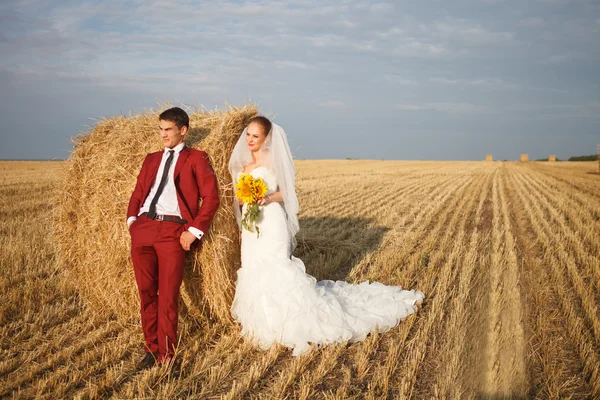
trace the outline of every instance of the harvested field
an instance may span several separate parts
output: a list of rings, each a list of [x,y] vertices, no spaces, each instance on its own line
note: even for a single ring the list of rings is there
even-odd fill
[[[420,311],[387,333],[370,335],[364,342],[321,349],[295,359],[287,349],[256,350],[238,338],[238,326],[201,318],[182,319],[180,355],[183,363],[181,380],[170,379],[166,369],[136,370],[143,340],[140,325],[88,309],[64,267],[58,264],[51,232],[55,200],[64,169],[61,162],[0,162],[0,376],[0,398],[281,398],[324,399],[373,398],[600,398],[600,175],[589,173],[597,170],[597,163],[553,162],[429,162],[344,160],[346,161],[297,161],[301,227],[296,254],[305,261],[308,271],[319,279],[374,280],[421,290],[427,297]]]

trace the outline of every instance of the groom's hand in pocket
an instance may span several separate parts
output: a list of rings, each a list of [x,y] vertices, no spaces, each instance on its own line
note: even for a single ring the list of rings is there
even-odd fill
[[[129,217],[127,221],[127,227],[130,234],[131,234],[131,227],[133,224],[137,219],[134,217]]]
[[[192,243],[197,239],[196,236],[187,230],[183,232],[182,233],[180,237],[180,243],[184,250],[189,251]]]

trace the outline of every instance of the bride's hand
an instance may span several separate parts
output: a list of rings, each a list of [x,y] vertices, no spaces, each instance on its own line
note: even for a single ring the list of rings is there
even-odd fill
[[[271,203],[271,195],[268,195],[258,200],[257,203],[262,206],[263,205],[265,205]]]
[[[264,205],[276,202],[283,202],[283,198],[280,192],[275,192],[266,196],[262,199],[260,199],[256,202],[260,205]]]
[[[244,205],[242,204],[244,204],[242,200],[238,198],[237,200],[239,205],[242,206]]]

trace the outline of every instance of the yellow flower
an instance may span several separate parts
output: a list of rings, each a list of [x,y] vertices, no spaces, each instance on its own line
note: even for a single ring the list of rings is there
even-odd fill
[[[240,176],[240,177],[235,187],[236,191],[235,194],[238,199],[247,204],[254,202],[254,198],[251,184],[252,176],[244,174]],[[250,180],[247,178],[250,177]]]
[[[265,196],[269,188],[261,178],[255,178],[249,174],[241,174],[235,186],[235,196],[247,205],[246,211],[242,219],[242,226],[250,231],[256,230],[258,236],[260,231],[256,223],[259,217],[260,211],[257,201]]]
[[[267,194],[268,188],[267,186],[261,178],[259,178],[253,181],[253,191],[255,195],[257,200],[262,198]]]
[[[249,174],[242,174],[238,180],[237,184],[235,185],[236,193],[236,197],[246,204],[254,203],[265,196],[268,190],[267,186],[261,178],[255,178]]]

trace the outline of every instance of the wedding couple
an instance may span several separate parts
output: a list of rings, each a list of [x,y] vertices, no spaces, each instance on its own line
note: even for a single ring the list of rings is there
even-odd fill
[[[295,168],[284,130],[261,115],[251,119],[241,135],[231,155],[229,167],[233,182],[243,173],[263,179],[269,191],[260,201],[260,216],[256,223],[260,228],[260,235],[241,228],[241,219],[247,205],[241,206],[236,200],[233,206],[241,230],[241,267],[238,271],[235,295],[231,309],[232,317],[242,325],[242,335],[264,350],[278,343],[293,349],[293,355],[302,355],[315,346],[363,340],[372,330],[385,331],[397,325],[399,321],[416,311],[416,305],[422,301],[424,295],[416,290],[406,291],[399,287],[367,282],[355,285],[340,281],[317,281],[306,273],[303,262],[292,255],[299,226],[297,215],[299,206],[295,188]],[[178,304],[186,251],[199,242],[208,230],[212,219],[219,206],[217,179],[205,152],[186,147],[184,141],[189,129],[189,118],[184,110],[177,107],[162,112],[159,117],[160,136],[164,146],[164,151],[149,154],[144,161],[129,203],[127,222],[131,237],[131,254],[141,302],[141,317],[146,354],[140,365],[140,369],[169,362],[173,357],[177,342]]]

